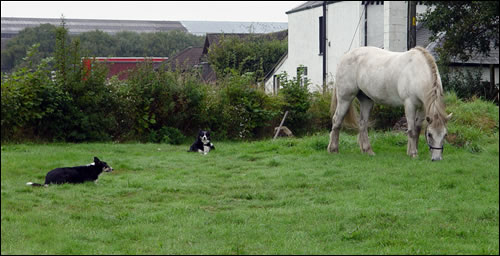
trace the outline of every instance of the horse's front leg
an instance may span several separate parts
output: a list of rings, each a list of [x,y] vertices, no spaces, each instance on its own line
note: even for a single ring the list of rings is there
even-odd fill
[[[417,133],[417,130],[415,125],[416,109],[414,104],[409,100],[407,100],[404,105],[405,107],[405,114],[406,116],[408,129],[407,132],[408,139],[407,154],[412,157],[417,157],[418,152],[417,151],[417,146],[419,133]]]
[[[420,132],[421,134],[423,120],[425,119],[425,111],[421,110],[417,110],[416,114],[415,127],[415,151],[418,155],[418,147]]]

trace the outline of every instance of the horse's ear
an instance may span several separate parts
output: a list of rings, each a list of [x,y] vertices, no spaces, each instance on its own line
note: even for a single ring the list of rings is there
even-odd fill
[[[430,124],[432,123],[432,119],[428,116],[426,118],[427,123]]]
[[[450,120],[453,114],[454,113],[450,113],[446,118],[448,122]]]

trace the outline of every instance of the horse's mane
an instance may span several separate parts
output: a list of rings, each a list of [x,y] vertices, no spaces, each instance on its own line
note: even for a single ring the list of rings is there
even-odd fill
[[[443,99],[443,90],[441,82],[438,71],[438,68],[436,64],[433,56],[425,49],[419,46],[418,46],[413,49],[415,49],[422,53],[425,58],[428,65],[431,70],[432,76],[432,84],[429,88],[429,91],[425,94],[424,103],[424,107],[427,115],[434,119],[437,117],[444,125],[447,121],[447,115],[445,109],[445,105]]]

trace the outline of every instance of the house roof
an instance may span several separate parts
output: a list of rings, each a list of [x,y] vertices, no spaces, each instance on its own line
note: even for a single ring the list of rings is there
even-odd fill
[[[264,77],[264,81],[267,81],[276,71],[286,60],[288,57],[288,51],[284,53],[277,62],[272,68]]]
[[[189,47],[187,48],[165,62],[166,63],[165,68],[172,68],[170,69],[175,70],[180,67],[182,71],[188,70],[194,67],[198,67],[200,77],[204,82],[211,83],[216,81],[216,75],[214,70],[210,66],[207,62],[202,62],[203,52],[203,47]]]
[[[308,1],[296,7],[291,10],[286,12],[286,14],[289,14],[305,10],[321,6],[322,5],[324,1]],[[327,5],[328,4],[333,1],[327,1]]]
[[[188,47],[167,61],[168,63],[172,63],[174,67],[178,65],[184,65],[188,67],[189,67],[200,64],[200,60],[202,56],[203,51],[203,47]]]
[[[419,23],[416,27],[416,45],[419,46],[426,47],[431,43],[430,39],[429,39],[432,34],[430,30],[424,26],[423,27],[423,23]]]
[[[287,29],[287,22],[239,22],[217,21],[181,21],[181,23],[188,31],[190,33],[197,35],[205,35],[209,33],[268,33]]]
[[[286,14],[289,14],[318,7],[322,6],[324,1],[308,1],[296,7],[291,10],[286,12]],[[383,5],[385,1],[361,1],[362,6],[363,5]],[[339,2],[343,2],[341,1],[326,1],[326,4],[331,4]],[[416,4],[423,4],[421,0]]]
[[[123,31],[132,31],[140,33],[147,32],[157,32],[174,30],[187,31],[185,27],[178,21],[155,21],[133,20],[116,20],[94,19],[65,19],[65,25],[68,29],[70,34],[77,34],[96,30],[100,30],[107,33],[115,33]],[[61,19],[49,18],[29,18],[7,17],[1,17],[1,28],[2,38],[4,34],[16,34],[27,27],[35,27],[46,23],[57,26],[61,25]]]
[[[485,56],[481,54],[477,53],[472,56],[468,61],[464,62],[456,58],[452,59],[452,63],[475,64],[488,64],[499,65],[499,49],[494,47],[494,46],[493,42],[490,46],[490,49],[489,56]]]
[[[472,56],[465,62],[459,59],[458,57],[454,56],[450,59],[450,64],[455,65],[499,65],[499,49],[495,47],[493,41],[490,44],[490,50],[489,55],[484,55],[478,52],[473,52]],[[438,47],[442,46],[444,39],[444,32],[443,34],[438,35],[438,39],[434,42],[430,42],[425,48],[433,55],[436,60],[439,58],[437,51]]]
[[[201,68],[201,77],[203,81],[208,83],[212,83],[216,82],[216,74],[214,70],[213,70],[208,62],[204,62],[200,64]]]

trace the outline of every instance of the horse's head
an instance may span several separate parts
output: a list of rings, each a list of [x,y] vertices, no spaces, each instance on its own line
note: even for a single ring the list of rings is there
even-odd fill
[[[446,122],[452,117],[452,113],[443,119],[438,118],[435,114],[434,117],[426,116],[426,120],[428,123],[425,133],[425,138],[431,152],[431,161],[437,161],[442,160],[442,154],[444,150],[444,142],[447,135]]]

